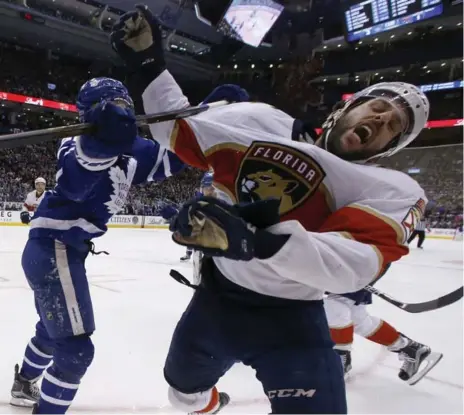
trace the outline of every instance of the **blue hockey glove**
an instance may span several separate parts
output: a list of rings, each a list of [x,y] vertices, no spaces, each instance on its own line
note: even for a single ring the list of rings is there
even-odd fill
[[[166,205],[161,208],[160,214],[165,220],[169,220],[179,213],[178,209],[174,206],[172,205]]]
[[[128,78],[126,81],[132,93],[139,95],[166,67],[164,55],[160,25],[159,21],[151,12],[146,5],[135,5],[135,10],[124,14],[113,27],[110,37],[112,47],[125,63],[128,71]]]
[[[113,157],[130,152],[133,144],[137,136],[137,129],[135,116],[133,108],[125,105],[123,100],[120,105],[117,100],[112,101],[103,100],[83,113],[84,122],[92,123],[95,127],[95,133],[91,135],[82,135],[80,138],[80,145],[84,154],[88,157],[99,159],[104,159]]]
[[[23,224],[29,224],[31,220],[29,212],[25,211],[22,211],[20,215],[20,219]]]
[[[217,101],[226,100],[230,102],[240,102],[249,101],[250,97],[247,91],[237,85],[231,84],[225,84],[215,88],[204,100],[203,103],[209,103]]]
[[[266,259],[272,256],[288,241],[288,235],[275,235],[263,229],[258,229],[250,223],[246,222],[240,215],[246,211],[248,216],[262,215],[268,218],[272,218],[269,223],[273,222],[278,215],[279,204],[274,200],[268,200],[256,203],[256,206],[248,208],[230,205],[223,201],[210,197],[204,197],[185,204],[171,224],[170,229],[173,233],[173,242],[201,251],[207,255],[212,256],[225,257],[230,259],[248,261],[254,258]],[[267,225],[262,221],[261,225]]]

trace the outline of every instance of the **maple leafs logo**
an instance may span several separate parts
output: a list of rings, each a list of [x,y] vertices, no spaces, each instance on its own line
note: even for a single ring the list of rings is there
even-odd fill
[[[137,164],[136,160],[131,158],[128,163],[127,170],[127,174],[118,165],[109,169],[109,177],[112,183],[113,192],[110,196],[110,200],[105,203],[110,214],[114,215],[119,212],[123,208],[134,177]]]

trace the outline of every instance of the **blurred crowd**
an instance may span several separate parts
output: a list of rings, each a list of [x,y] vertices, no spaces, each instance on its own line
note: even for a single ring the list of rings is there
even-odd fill
[[[382,160],[382,165],[405,172],[415,179],[423,188],[429,201],[426,210],[426,217],[430,228],[455,228],[462,225],[463,201],[463,149],[461,144],[447,146],[406,149],[390,158]]]
[[[263,101],[282,109],[295,117],[308,118],[318,127],[331,108],[326,102],[328,87],[310,81],[319,78],[324,70],[325,57],[316,55],[264,67],[223,69],[217,83],[237,83],[248,90],[253,100]],[[46,51],[27,48],[0,41],[0,90],[65,102],[74,102],[79,86],[90,77],[111,74],[118,69],[106,67],[99,69],[88,62],[67,57],[48,55]],[[430,200],[428,214],[432,226],[454,227],[456,215],[462,215],[462,147],[424,148],[407,150],[387,161],[387,165],[411,174],[425,189]],[[56,142],[24,147],[11,150],[0,150],[0,203],[22,202],[27,192],[31,191],[36,177],[45,177],[49,189],[54,186]],[[192,196],[199,185],[201,172],[189,168],[179,176],[171,178],[160,184],[147,184],[131,191],[124,213],[150,215],[156,214],[164,203],[180,204]],[[75,114],[67,114],[67,118],[63,118],[60,112],[31,111],[5,106],[0,100],[0,134],[54,126],[75,122]],[[443,118],[462,118],[462,90],[448,92],[449,104],[444,103],[444,96],[440,95],[440,105],[432,105],[432,109],[437,108]],[[200,102],[217,84],[206,82],[192,85],[180,83],[192,103]],[[337,95],[339,100],[342,92],[350,92],[349,86],[340,86]],[[31,71],[30,62],[42,62]],[[410,168],[420,169],[414,173],[408,172]],[[431,100],[436,93],[430,93]]]

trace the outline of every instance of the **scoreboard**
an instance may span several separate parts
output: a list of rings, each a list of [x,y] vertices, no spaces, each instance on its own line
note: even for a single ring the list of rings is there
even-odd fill
[[[345,34],[347,41],[355,41],[367,36],[377,35],[376,34],[394,29],[398,27],[428,19],[442,14],[443,10],[443,5],[442,0],[368,0],[360,1],[352,1],[344,12],[345,28]]]

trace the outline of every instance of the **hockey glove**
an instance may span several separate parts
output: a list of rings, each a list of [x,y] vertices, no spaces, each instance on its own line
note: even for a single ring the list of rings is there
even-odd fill
[[[266,227],[278,221],[278,214],[279,202],[272,199],[243,206],[233,206],[215,198],[204,197],[197,200],[192,201],[183,206],[178,215],[171,224],[170,229],[173,233],[173,240],[178,244],[194,248],[210,256],[225,257],[231,259],[248,261],[256,257],[262,259],[271,257],[288,241],[288,235],[275,235],[263,229],[257,228],[242,218],[251,219],[260,227]]]
[[[222,100],[226,100],[229,102],[242,102],[249,101],[250,97],[247,91],[237,85],[229,84],[225,84],[215,88],[203,101],[204,104]]]
[[[160,213],[161,217],[166,220],[170,220],[172,218],[176,215],[177,215],[179,211],[177,210],[175,206],[171,205],[166,205],[161,208]]]
[[[160,24],[158,20],[151,12],[146,5],[135,5],[135,10],[124,14],[113,27],[110,37],[112,47],[125,63],[128,71],[128,78],[125,82],[129,84],[129,89],[135,94],[139,95],[166,67],[162,42],[162,38]]]
[[[210,256],[219,256],[237,260],[250,261],[254,256],[254,240],[255,228],[244,221],[239,217],[237,208],[215,198],[209,197],[204,197],[189,202],[182,207],[178,215],[171,224],[170,229],[173,233],[172,239],[178,244],[196,249]]]
[[[98,159],[104,159],[117,156],[131,151],[134,142],[137,136],[137,129],[134,109],[123,104],[119,105],[117,101],[108,101],[104,100],[84,113],[84,122],[92,123],[95,127],[95,133],[91,135],[84,135],[80,137],[80,145],[83,152],[87,157]]]
[[[20,215],[20,219],[23,224],[29,224],[31,220],[31,218],[29,212],[25,211],[22,211]]]

